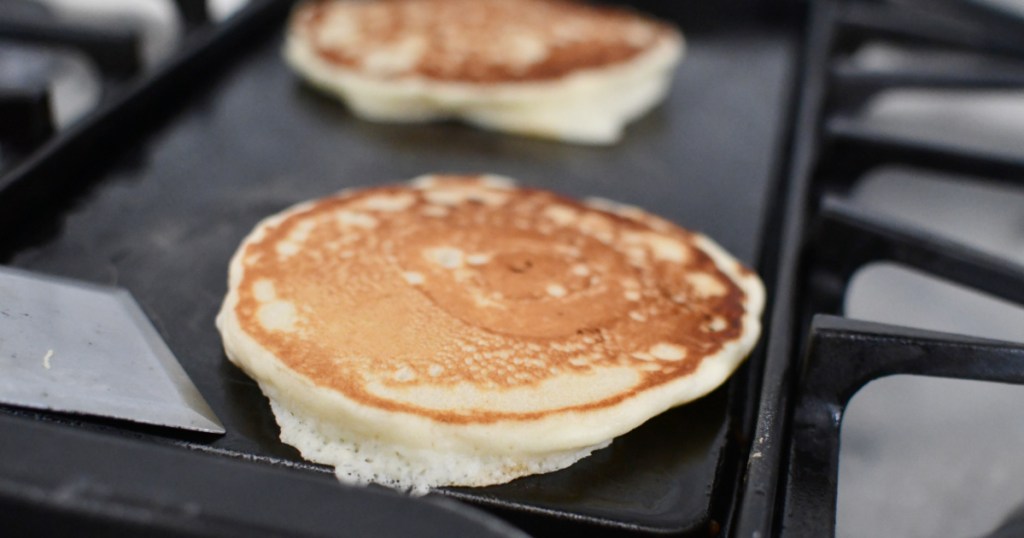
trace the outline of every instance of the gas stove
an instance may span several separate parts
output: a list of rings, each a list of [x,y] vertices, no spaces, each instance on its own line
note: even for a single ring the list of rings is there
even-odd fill
[[[365,124],[299,82],[280,62],[281,28],[290,3],[177,1],[153,6],[81,11],[69,0],[17,0],[0,7],[0,264],[129,288],[229,430],[223,438],[189,435],[79,417],[0,407],[0,520],[23,532],[143,532],[160,535],[325,535],[342,530],[382,535],[483,533],[546,536],[583,532],[598,536],[1014,536],[1021,535],[1024,467],[1015,454],[1024,432],[1013,412],[1024,400],[1024,98],[1024,11],[1012,0],[821,0],[813,3],[730,0],[716,3],[636,1],[631,4],[678,22],[688,37],[688,52],[668,102],[632,127],[621,145],[606,149],[582,148],[483,133],[459,125],[387,126]],[[763,275],[770,298],[761,345],[731,382],[705,399],[662,415],[570,470],[494,488],[450,488],[417,501],[376,489],[348,489],[277,441],[272,417],[255,385],[225,361],[211,320],[223,295],[227,258],[254,221],[292,203],[360,182],[379,182],[450,168],[500,172],[573,195],[597,195],[643,206],[716,238]]]

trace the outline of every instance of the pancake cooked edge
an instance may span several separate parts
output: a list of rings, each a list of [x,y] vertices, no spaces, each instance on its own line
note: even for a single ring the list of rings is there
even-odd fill
[[[491,129],[585,144],[610,144],[617,141],[625,124],[646,112],[666,96],[674,69],[682,56],[683,40],[679,31],[670,25],[622,9],[591,6],[572,0],[334,0],[326,2],[308,2],[297,7],[289,23],[284,55],[291,66],[314,85],[344,100],[356,115],[369,120],[389,122],[417,122],[454,118]]]
[[[271,402],[284,442],[297,447],[306,459],[334,466],[343,482],[380,483],[420,493],[441,485],[482,486],[566,467],[665,410],[703,396],[722,384],[751,351],[759,336],[764,293],[760,279],[711,240],[635,208],[603,201],[580,203],[547,191],[519,188],[496,176],[424,176],[407,184],[350,191],[298,205],[259,223],[238,249],[229,268],[229,291],[217,319],[228,358],[256,380]]]

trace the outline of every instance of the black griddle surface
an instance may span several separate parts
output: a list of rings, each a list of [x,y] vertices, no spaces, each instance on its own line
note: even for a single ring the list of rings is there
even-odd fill
[[[114,156],[82,171],[87,188],[68,203],[37,211],[35,230],[24,230],[7,263],[32,270],[127,287],[135,296],[227,428],[224,437],[181,440],[170,434],[146,434],[148,442],[179,444],[221,455],[245,457],[272,465],[305,466],[295,450],[280,443],[272,414],[255,384],[225,359],[213,320],[226,290],[228,260],[241,240],[257,221],[294,203],[349,187],[379,184],[431,172],[492,172],[576,197],[599,196],[641,206],[689,228],[706,233],[751,266],[757,259],[770,192],[773,161],[778,150],[792,59],[791,40],[781,29],[721,29],[688,36],[688,49],[668,101],[631,126],[620,144],[606,148],[575,146],[485,132],[453,123],[408,126],[371,124],[355,119],[343,106],[304,85],[282,64],[280,28],[238,57],[223,72],[189,90],[182,103],[142,137],[99,141],[96,147]],[[491,488],[448,490],[445,494],[490,506],[635,529],[681,531],[707,528],[714,493],[730,489],[727,457],[736,420],[734,398],[727,386],[700,401],[666,413],[568,469]],[[309,473],[327,471],[308,465]]]

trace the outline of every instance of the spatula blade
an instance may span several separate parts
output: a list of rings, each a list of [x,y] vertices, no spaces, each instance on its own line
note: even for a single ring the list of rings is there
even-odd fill
[[[0,266],[0,403],[29,408],[98,416],[195,431],[223,434],[223,426],[137,303],[126,290],[56,278]]]

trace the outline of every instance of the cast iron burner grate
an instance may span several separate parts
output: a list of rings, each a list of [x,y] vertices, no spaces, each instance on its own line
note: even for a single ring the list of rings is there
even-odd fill
[[[0,136],[0,189],[5,193],[0,202],[0,230],[13,230],[15,236],[24,223],[20,221],[21,207],[46,207],[55,198],[83,189],[81,182],[62,171],[64,164],[89,162],[106,153],[105,145],[117,139],[121,131],[129,131],[167,115],[173,104],[187,96],[188,81],[201,76],[220,65],[223,59],[248,44],[251,28],[259,28],[281,16],[288,8],[289,3],[272,0],[247,0],[248,7],[222,20],[213,20],[206,0],[173,0],[185,24],[182,38],[173,54],[148,71],[134,69],[139,53],[136,36],[123,39],[89,30],[58,32],[52,22],[37,24],[20,7],[9,11],[0,4],[0,43],[7,39],[35,43],[46,43],[55,34],[61,34],[58,44],[75,45],[75,36],[84,37],[79,44],[86,55],[104,57],[102,64],[121,58],[126,61],[106,70],[102,97],[96,107],[60,132],[56,132],[53,125],[52,102],[44,85],[29,85],[10,89],[0,86]]]
[[[146,29],[117,20],[100,23],[85,20],[96,16],[84,11],[61,12],[44,3],[32,0],[9,0],[0,5],[0,119],[0,174],[8,172],[44,143],[55,138],[58,132],[87,117],[127,93],[147,76]],[[182,24],[181,32],[186,39],[212,23],[205,0],[168,0],[174,15]],[[66,92],[56,91],[59,84],[69,85]],[[71,98],[76,104],[64,105],[65,98]],[[83,94],[94,94],[96,98],[84,99]],[[69,105],[75,110],[64,114]]]
[[[1024,71],[936,72],[921,68],[880,73],[850,64],[843,56],[869,40],[883,39],[920,47],[954,49],[1017,61],[1024,59],[1024,21],[975,2],[892,3],[861,1],[820,1],[813,5],[805,51],[801,107],[797,117],[789,171],[790,189],[777,288],[758,426],[751,454],[742,511],[736,528],[737,536],[831,536],[835,534],[840,427],[846,406],[856,391],[874,379],[899,373],[1024,384],[1024,342],[1002,342],[840,318],[844,293],[854,272],[873,261],[893,261],[1019,304],[1024,304],[1024,266],[858,206],[843,195],[857,179],[877,167],[895,165],[946,173],[967,174],[993,182],[1024,185],[1024,151],[997,153],[893,135],[856,120],[857,113],[880,91],[895,88],[988,89],[1024,89]],[[1010,536],[1022,526],[1012,519],[992,536]],[[786,410],[790,408],[792,423],[787,425]],[[784,489],[776,496],[775,484]]]

